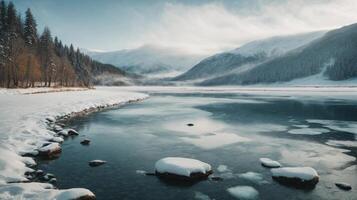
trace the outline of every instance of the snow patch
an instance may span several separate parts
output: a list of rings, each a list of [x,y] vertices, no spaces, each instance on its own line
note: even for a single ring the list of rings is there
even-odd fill
[[[249,200],[258,199],[259,193],[256,189],[250,186],[236,186],[234,187],[228,188],[227,191],[234,197],[238,199],[247,200]]]
[[[189,177],[193,173],[200,173],[205,174],[211,171],[211,165],[195,159],[186,158],[178,157],[166,157],[156,162],[155,167],[156,172],[161,173],[167,173],[184,176]]]
[[[287,132],[291,134],[306,135],[317,135],[330,132],[328,129],[320,128],[301,128],[297,129],[292,129]]]

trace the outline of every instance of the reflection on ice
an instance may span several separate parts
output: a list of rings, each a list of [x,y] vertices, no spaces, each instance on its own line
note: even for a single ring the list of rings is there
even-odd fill
[[[248,142],[251,140],[248,138],[239,136],[236,134],[230,133],[218,132],[213,135],[203,135],[196,138],[185,137],[181,137],[182,140],[186,142],[190,143],[198,147],[205,149],[213,149],[232,144],[240,142]]]

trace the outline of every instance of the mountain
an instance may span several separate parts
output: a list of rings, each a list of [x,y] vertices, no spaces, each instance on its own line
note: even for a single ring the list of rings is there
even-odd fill
[[[231,51],[220,53],[207,58],[203,60],[185,73],[172,79],[175,81],[199,81],[224,75],[234,73],[243,73],[266,61],[280,56],[294,49],[301,47],[318,38],[323,36],[325,32],[323,30],[318,32],[314,32],[294,35],[286,36],[278,36],[251,42]]]
[[[330,31],[321,37],[314,40],[306,45],[290,51],[273,59],[268,60],[243,73],[233,73],[206,80],[199,84],[203,85],[251,84],[255,84],[281,82],[286,82],[301,78],[313,76],[320,74],[328,80],[337,81],[346,80],[357,77],[357,23],[334,30]]]
[[[93,51],[87,50],[86,54],[94,59],[104,63],[108,63],[114,65],[131,73],[134,73],[142,75],[148,75],[167,74],[176,75],[181,72],[185,71],[190,68],[194,65],[198,63],[203,57],[203,55],[190,54],[185,52],[185,51],[177,48],[156,46],[154,45],[145,45],[138,48],[134,49],[115,51],[109,52],[103,52]]]

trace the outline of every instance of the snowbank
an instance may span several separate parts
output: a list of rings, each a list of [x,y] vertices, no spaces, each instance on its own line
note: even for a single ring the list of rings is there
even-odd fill
[[[204,176],[208,176],[212,171],[211,166],[208,164],[198,160],[188,158],[174,157],[166,157],[156,162],[155,167],[156,173],[161,174],[169,174],[187,177],[189,178],[194,176],[194,174],[200,174]]]
[[[130,92],[124,92],[119,88],[106,88],[102,87],[95,90],[70,91],[62,92],[61,91],[51,92],[51,89],[41,90],[32,89],[28,90],[12,90],[0,89],[0,175],[0,199],[15,199],[22,198],[24,193],[28,193],[33,199],[54,199],[55,195],[60,195],[67,191],[67,194],[74,194],[67,190],[43,190],[46,188],[50,188],[48,184],[30,183],[13,183],[16,182],[24,182],[29,181],[23,173],[34,171],[27,166],[35,164],[33,159],[20,156],[26,154],[36,155],[39,150],[49,150],[60,145],[56,143],[45,146],[49,142],[61,142],[62,140],[54,137],[55,133],[50,131],[47,123],[51,120],[54,121],[57,117],[74,115],[80,113],[91,111],[95,111],[99,108],[103,108],[111,106],[120,105],[129,102],[147,98],[146,94]],[[81,189],[82,192],[86,190]]]

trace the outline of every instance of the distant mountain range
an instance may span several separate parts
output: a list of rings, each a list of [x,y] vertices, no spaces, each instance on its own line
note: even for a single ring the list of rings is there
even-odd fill
[[[156,76],[156,77],[161,76],[158,74],[164,74],[173,76],[181,73],[189,69],[200,61],[204,56],[202,55],[189,54],[182,50],[177,48],[156,46],[154,45],[144,45],[144,46],[134,49],[116,51],[108,52],[102,52],[86,50],[87,55],[98,61],[114,65],[130,73],[133,73],[141,75]]]
[[[209,57],[203,60],[185,73],[174,78],[175,81],[190,81],[197,82],[208,81],[211,79],[215,80],[218,77],[222,77],[244,73],[270,60],[280,57],[293,50],[299,48],[301,48],[312,41],[322,37],[325,33],[323,30],[318,32],[307,33],[288,36],[278,36],[266,39],[251,42],[231,51],[217,54]]]
[[[205,59],[186,72],[172,79],[175,81],[182,81],[192,83],[199,85],[245,85],[252,84],[281,83],[296,80],[311,80],[311,77],[319,78],[323,81],[336,81],[349,80],[352,78],[357,78],[357,23],[334,30],[315,32],[289,36],[279,36],[257,41],[251,42],[235,50],[214,55]],[[319,80],[315,80],[314,83],[318,84]]]

